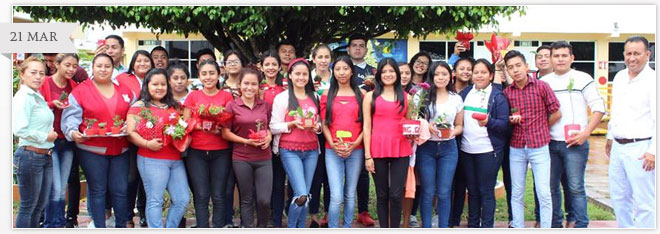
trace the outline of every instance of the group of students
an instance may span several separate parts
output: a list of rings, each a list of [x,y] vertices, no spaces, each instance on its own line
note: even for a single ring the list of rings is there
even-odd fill
[[[45,222],[54,227],[65,226],[63,192],[70,172],[74,151],[88,182],[88,208],[95,227],[105,227],[107,210],[114,209],[115,227],[132,227],[137,191],[145,192],[144,204],[140,214],[150,228],[175,228],[185,224],[184,215],[192,193],[197,228],[232,227],[234,185],[238,185],[241,227],[282,227],[282,210],[286,203],[287,227],[304,228],[310,213],[313,226],[352,227],[357,196],[359,223],[374,225],[367,211],[368,193],[368,172],[372,175],[376,188],[378,221],[381,228],[399,228],[403,214],[405,228],[411,226],[418,205],[424,227],[432,227],[433,210],[438,215],[437,227],[459,226],[466,187],[468,195],[468,227],[493,227],[495,208],[494,188],[499,170],[503,167],[509,207],[510,227],[524,227],[523,196],[527,164],[531,163],[540,206],[540,227],[562,226],[562,216],[559,184],[564,170],[569,171],[572,161],[555,170],[554,147],[559,155],[588,151],[587,137],[606,109],[590,76],[570,68],[573,47],[561,40],[544,49],[552,54],[554,70],[547,79],[529,75],[525,58],[519,51],[511,50],[498,63],[457,56],[465,48],[458,42],[450,62],[434,61],[424,51],[415,55],[409,63],[399,63],[391,58],[383,58],[374,69],[364,61],[367,37],[355,36],[349,39],[348,54],[334,58],[328,45],[320,44],[312,50],[312,64],[305,58],[295,58],[295,46],[285,42],[263,53],[255,70],[239,51],[225,51],[221,67],[212,50],[198,51],[196,63],[201,90],[188,90],[189,68],[177,63],[168,64],[167,50],[159,46],[149,53],[143,50],[136,51],[127,68],[122,65],[123,39],[111,34],[97,50],[93,61],[91,78],[79,83],[71,80],[79,62],[76,54],[58,54],[55,63],[57,72],[46,77],[46,67],[41,60],[29,56],[18,68],[22,83],[13,100],[13,133],[20,139],[14,160],[22,199],[15,227],[38,227],[43,208],[54,209],[45,213]],[[577,220],[576,226],[586,227],[588,221],[584,191],[585,154],[581,170],[581,184],[568,175],[570,192],[564,189],[569,213]],[[181,118],[180,125],[192,124],[183,152],[165,139],[163,132],[172,119]],[[403,135],[403,123],[412,104],[424,106],[415,115],[424,123],[418,135]],[[90,137],[83,132],[96,126],[90,119],[120,128],[123,134],[109,137]],[[200,115],[210,106],[218,106],[232,118],[208,124]],[[413,164],[418,184],[414,202],[403,197],[409,169]],[[565,139],[562,125],[572,120],[584,130]],[[319,222],[317,216],[322,186],[327,216]],[[162,215],[165,191],[169,193],[170,204],[164,224]],[[439,123],[451,129],[449,136],[440,135]],[[285,179],[289,184],[288,199],[284,203]],[[587,122],[587,106],[592,110],[591,121]],[[565,107],[563,99],[570,99],[571,107]],[[486,114],[487,118],[474,118],[474,114]],[[513,106],[521,114],[512,116]],[[372,87],[364,81],[373,78]],[[562,62],[554,64],[557,54]]]

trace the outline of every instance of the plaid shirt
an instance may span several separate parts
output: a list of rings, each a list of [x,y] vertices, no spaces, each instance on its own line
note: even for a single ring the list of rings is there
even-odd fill
[[[504,93],[508,100],[511,108],[517,108],[521,114],[522,118],[521,122],[513,126],[512,134],[510,144],[511,147],[520,148],[528,147],[529,148],[538,148],[549,144],[550,138],[548,121],[549,115],[559,110],[560,104],[553,91],[547,83],[528,76],[528,83],[521,89],[514,84],[507,87],[504,91]]]

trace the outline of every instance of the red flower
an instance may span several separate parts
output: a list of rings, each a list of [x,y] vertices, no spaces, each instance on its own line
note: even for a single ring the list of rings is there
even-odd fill
[[[492,57],[492,62],[493,64],[497,62],[502,56],[500,51],[505,49],[510,45],[510,41],[506,38],[497,36],[494,32],[491,36],[491,41],[484,40],[484,43],[487,48],[491,53]]]
[[[470,50],[470,45],[469,41],[471,41],[474,37],[474,35],[472,33],[468,32],[465,33],[458,31],[457,30],[455,39],[462,43],[466,49],[466,50]]]

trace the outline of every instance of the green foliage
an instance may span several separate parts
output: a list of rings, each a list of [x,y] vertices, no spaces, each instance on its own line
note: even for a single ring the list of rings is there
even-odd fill
[[[15,94],[18,90],[20,86],[20,78],[18,72],[18,71],[15,66],[13,70],[13,94]]]
[[[298,56],[309,53],[313,45],[320,42],[327,43],[347,38],[353,33],[358,32],[370,38],[394,31],[397,38],[407,38],[412,32],[417,37],[425,37],[432,33],[452,33],[458,30],[474,30],[484,25],[498,25],[494,18],[499,14],[508,17],[517,12],[524,15],[524,7],[518,6],[338,6],[173,6],[166,7],[153,6],[16,6],[15,11],[29,13],[32,18],[42,20],[52,20],[62,22],[78,22],[84,26],[97,23],[107,23],[114,29],[132,24],[142,27],[151,28],[154,33],[179,33],[187,36],[192,33],[201,33],[217,49],[221,51],[231,48],[237,49],[247,56],[250,61],[256,61],[259,53],[274,46],[282,39],[290,40],[297,48]]]

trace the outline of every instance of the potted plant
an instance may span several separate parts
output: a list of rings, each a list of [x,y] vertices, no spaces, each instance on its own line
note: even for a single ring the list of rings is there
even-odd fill
[[[106,130],[107,123],[105,122],[100,122],[98,125],[99,129],[98,130],[98,135],[104,136],[107,135],[107,128]]]
[[[301,120],[303,127],[310,128],[314,126],[315,122],[314,117],[314,113],[311,111],[303,111],[302,107],[299,106],[296,110],[293,110],[288,113],[288,115]]]
[[[370,87],[368,88],[373,89],[375,86],[374,82],[375,78],[375,76],[373,75],[368,75],[364,78],[364,82],[363,82],[365,86]]]
[[[420,131],[421,122],[418,120],[420,111],[426,106],[426,102],[428,93],[427,90],[430,89],[430,85],[424,82],[423,82],[413,87],[410,91],[412,98],[408,100],[408,107],[406,115],[407,119],[402,120],[403,135],[419,135]]]
[[[435,120],[434,123],[435,127],[439,130],[440,134],[439,135],[440,138],[449,138],[451,134],[451,124],[447,121],[445,113],[441,113]]]
[[[99,120],[93,118],[91,119],[85,118],[84,121],[86,127],[84,131],[84,135],[87,136],[93,136],[97,134],[97,129],[95,129],[93,128],[94,124]]]
[[[249,129],[249,133],[250,132],[248,136],[250,140],[251,139],[257,140],[260,142],[264,141],[267,137],[268,136],[268,132],[266,129],[262,129],[264,124],[263,125],[263,121],[260,119],[258,119],[255,121],[257,130],[255,131],[254,131],[251,129]]]
[[[124,121],[119,115],[115,115],[113,118],[113,125],[111,128],[111,134],[118,134],[121,132],[121,128],[124,123]]]
[[[517,118],[521,118],[521,114],[517,108],[516,107],[512,107],[510,110],[511,114],[512,117]]]
[[[488,117],[487,102],[487,98],[485,89],[477,89],[476,91],[480,96],[481,94],[481,99],[480,104],[481,102],[481,107],[479,108],[475,108],[473,109],[474,113],[470,116],[474,119],[478,121],[482,121],[487,119]]]
[[[564,129],[565,139],[566,140],[575,135],[579,133],[582,127],[578,124],[576,124],[574,118],[575,118],[572,99],[572,95],[571,92],[573,88],[574,82],[574,80],[572,76],[569,79],[569,84],[567,85],[567,89],[571,106],[571,114],[572,120],[570,124],[568,124],[564,125]]]
[[[69,104],[68,101],[68,93],[64,91],[60,94],[59,101],[65,106],[67,106]]]
[[[204,131],[210,131],[213,127],[214,123],[210,118],[209,110],[208,110],[204,104],[200,104],[197,108],[196,115],[197,113],[197,117],[201,119],[201,126]]]
[[[345,143],[344,138],[352,138],[352,132],[349,131],[339,130],[335,132],[335,134],[339,141],[339,144],[336,145],[336,148],[341,150],[345,150],[349,148],[348,142],[346,142]]]
[[[164,126],[158,124],[158,120],[152,113],[150,109],[145,107],[141,107],[138,116],[135,117],[138,124],[136,126],[136,130],[144,139],[149,140],[156,138],[160,138],[162,134],[162,131],[158,130]]]

